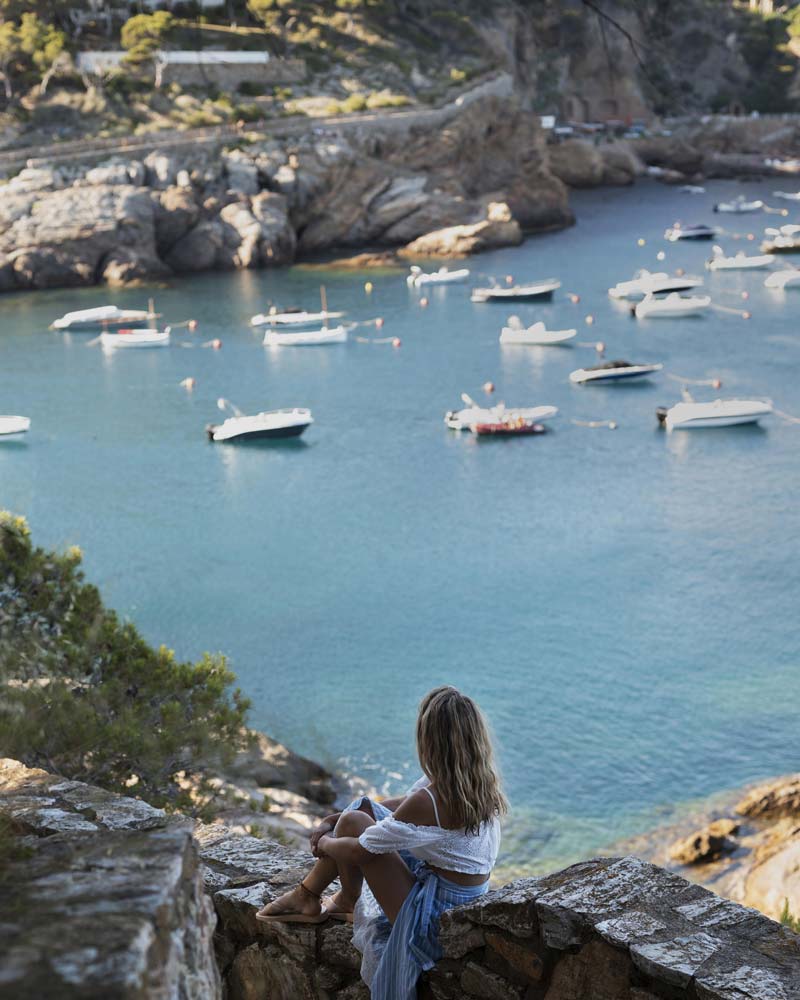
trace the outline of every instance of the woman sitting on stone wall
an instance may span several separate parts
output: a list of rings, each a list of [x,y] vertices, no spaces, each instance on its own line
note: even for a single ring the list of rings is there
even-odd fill
[[[494,764],[490,737],[480,710],[471,699],[450,686],[432,690],[420,703],[416,732],[417,752],[424,775],[404,797],[378,802],[364,796],[351,803],[342,813],[327,817],[311,836],[311,850],[318,860],[299,886],[260,909],[256,919],[266,922],[318,923],[331,917],[354,922],[353,942],[363,954],[361,973],[375,1000],[405,1000],[415,997],[418,977],[442,956],[438,943],[439,916],[446,910],[469,902],[486,892],[500,844],[500,816],[508,809]],[[338,876],[342,890],[323,900],[322,892]]]

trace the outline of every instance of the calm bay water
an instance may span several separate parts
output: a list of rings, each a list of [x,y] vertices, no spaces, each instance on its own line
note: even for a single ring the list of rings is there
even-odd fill
[[[193,658],[206,649],[225,651],[254,705],[253,722],[300,751],[394,789],[413,777],[413,726],[417,701],[435,683],[456,683],[479,699],[492,719],[513,808],[503,862],[510,868],[544,868],[585,855],[654,824],[715,790],[797,767],[800,427],[772,418],[763,427],[667,434],[656,430],[655,406],[678,401],[679,386],[663,377],[628,387],[572,387],[567,373],[596,359],[591,348],[500,348],[497,339],[508,308],[468,302],[468,285],[434,289],[425,310],[399,273],[324,273],[300,267],[285,271],[204,275],[152,290],[75,290],[0,297],[0,411],[33,417],[28,441],[0,445],[0,504],[28,517],[40,545],[81,544],[88,578],[150,638]],[[710,221],[713,201],[740,191],[767,197],[773,186],[716,183],[695,198],[652,184],[575,195],[576,228],[473,259],[473,272],[529,278],[557,275],[565,287],[548,306],[519,305],[512,311],[555,328],[579,325],[579,340],[604,340],[610,357],[658,361],[682,376],[723,378],[722,395],[771,396],[779,408],[798,413],[799,292],[768,292],[761,273],[710,274],[706,280],[716,302],[741,307],[740,291],[749,290],[750,322],[719,312],[701,320],[636,322],[605,291],[641,266],[700,271],[710,246],[666,244],[662,230],[675,219]],[[246,321],[268,301],[314,306],[323,279],[333,308],[347,309],[350,318],[385,317],[382,335],[402,337],[402,349],[353,342],[330,348],[266,350]],[[198,318],[201,330],[176,339],[190,346],[110,355],[86,345],[92,334],[58,335],[46,329],[56,315],[110,301],[139,308],[151,293],[167,319]],[[557,404],[561,413],[541,438],[481,442],[446,430],[441,418],[465,390],[477,398],[489,378],[508,404]],[[212,446],[202,433],[221,395],[248,411],[287,405],[309,405],[317,421],[298,445]],[[731,231],[760,233],[773,216],[719,217]],[[616,419],[617,431],[573,426],[572,419]],[[224,340],[221,352],[198,346],[215,336]],[[198,380],[191,394],[177,384],[188,375]]]

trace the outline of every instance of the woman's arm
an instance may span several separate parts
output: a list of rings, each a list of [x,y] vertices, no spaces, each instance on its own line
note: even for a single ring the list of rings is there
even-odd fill
[[[337,837],[330,834],[323,834],[316,844],[317,857],[329,857],[341,863],[362,867],[370,861],[375,859],[376,855],[366,850],[360,843],[358,838],[352,837]]]
[[[398,845],[388,845],[377,851],[370,851],[362,845],[359,838],[349,837],[340,837],[324,834],[317,843],[317,852],[319,856],[328,856],[337,861],[362,867],[381,854],[396,849]],[[426,828],[428,840],[431,836],[441,835],[441,829],[435,825],[435,819],[430,798],[426,793],[417,792],[405,797],[393,818],[411,826]],[[363,834],[369,839],[371,831],[381,830],[381,825],[367,827]],[[385,823],[392,822],[387,819]]]

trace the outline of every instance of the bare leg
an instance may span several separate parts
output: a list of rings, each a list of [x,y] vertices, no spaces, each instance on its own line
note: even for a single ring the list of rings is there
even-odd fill
[[[319,858],[301,884],[258,910],[258,915],[275,917],[279,914],[299,914],[311,917],[319,915],[321,911],[320,897],[325,889],[338,877],[342,880],[343,892],[332,897],[337,909],[351,911],[361,891],[362,877],[358,869],[348,865],[343,875],[332,858]],[[342,814],[333,833],[342,836],[357,836],[369,825],[375,823],[370,804],[365,800],[358,810]],[[348,817],[358,817],[354,821]]]

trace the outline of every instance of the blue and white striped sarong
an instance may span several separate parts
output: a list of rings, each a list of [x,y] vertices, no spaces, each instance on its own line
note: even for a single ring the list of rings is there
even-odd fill
[[[438,940],[440,914],[451,908],[468,903],[486,893],[489,887],[488,882],[477,886],[463,886],[436,874],[424,863],[406,851],[399,851],[416,880],[392,926],[366,884],[355,909],[354,918],[353,944],[362,954],[361,976],[370,988],[372,1000],[415,1000],[418,979],[422,972],[433,967],[442,955]],[[376,822],[389,816],[391,812],[379,803],[369,800]],[[345,811],[357,809],[364,800],[359,799],[349,805]]]

